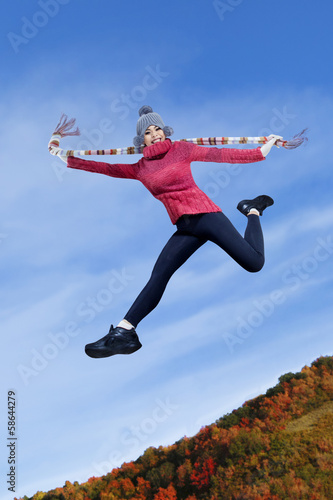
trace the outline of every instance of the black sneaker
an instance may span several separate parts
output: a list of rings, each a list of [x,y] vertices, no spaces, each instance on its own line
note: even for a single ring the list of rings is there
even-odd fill
[[[95,342],[85,346],[85,351],[87,355],[93,358],[103,358],[118,354],[129,354],[133,353],[142,347],[135,329],[127,330],[120,327],[115,328],[111,325],[109,332],[106,336]]]
[[[247,216],[251,209],[254,208],[258,210],[261,216],[264,209],[274,204],[274,200],[270,197],[266,195],[261,195],[251,200],[243,200],[238,203],[237,208],[240,212]]]

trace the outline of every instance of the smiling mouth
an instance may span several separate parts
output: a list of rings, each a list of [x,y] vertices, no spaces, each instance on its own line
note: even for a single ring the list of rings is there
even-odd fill
[[[154,145],[156,142],[160,142],[161,140],[161,138],[158,138],[154,140],[152,142]]]

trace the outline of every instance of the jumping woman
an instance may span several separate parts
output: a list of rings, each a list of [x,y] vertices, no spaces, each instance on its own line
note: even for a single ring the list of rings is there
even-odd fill
[[[161,117],[148,106],[143,106],[139,111],[139,118],[136,129],[138,133],[133,142],[135,146],[143,146],[143,157],[135,164],[112,164],[82,159],[74,156],[60,156],[66,162],[68,167],[107,175],[118,178],[137,179],[149,190],[152,195],[163,203],[176,230],[163,249],[156,262],[149,280],[128,311],[116,327],[111,326],[108,334],[99,340],[85,346],[85,353],[92,358],[101,358],[119,354],[131,354],[142,347],[136,331],[137,326],[158,304],[171,277],[187,260],[192,254],[208,241],[215,243],[242,267],[249,272],[259,272],[264,264],[264,242],[259,218],[265,209],[274,203],[272,198],[266,195],[240,201],[237,206],[238,210],[248,218],[244,237],[242,237],[222,211],[196,184],[191,174],[191,162],[195,161],[225,163],[249,163],[263,161],[275,143],[283,138],[276,135],[270,135],[266,143],[256,149],[237,149],[205,147],[183,141],[172,142],[168,138],[173,132],[172,128],[165,125]]]

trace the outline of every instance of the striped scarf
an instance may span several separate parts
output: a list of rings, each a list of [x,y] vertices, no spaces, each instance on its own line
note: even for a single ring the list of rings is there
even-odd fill
[[[49,151],[52,155],[65,156],[111,155],[142,154],[144,146],[107,149],[99,150],[64,150],[59,147],[60,139],[66,136],[77,136],[81,134],[78,127],[73,130],[76,120],[73,118],[68,120],[67,115],[63,114],[49,142],[48,147]],[[191,138],[179,140],[201,145],[219,145],[242,144],[263,144],[267,143],[269,139],[265,136],[257,137],[226,137]],[[278,139],[275,144],[278,147],[282,146],[286,149],[295,149],[309,139],[304,135],[307,129],[304,130],[288,141]]]

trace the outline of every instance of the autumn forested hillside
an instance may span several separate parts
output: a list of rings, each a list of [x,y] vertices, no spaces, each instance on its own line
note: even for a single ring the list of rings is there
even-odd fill
[[[33,496],[32,500],[102,500],[125,499],[171,500],[176,499],[193,500],[197,499],[232,500],[281,500],[305,499],[314,500],[333,500],[333,357],[321,357],[298,373],[289,373],[280,377],[279,383],[265,394],[245,403],[242,407],[223,417],[213,424],[203,428],[193,438],[185,437],[171,446],[147,449],[143,455],[134,462],[128,463],[100,478],[93,477],[83,484],[65,482],[64,486],[46,493],[40,492]]]

